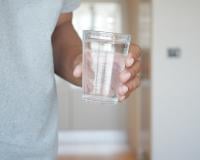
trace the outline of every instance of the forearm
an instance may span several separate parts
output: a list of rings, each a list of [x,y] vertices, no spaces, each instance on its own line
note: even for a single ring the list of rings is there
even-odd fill
[[[73,71],[76,64],[76,60],[78,56],[82,53],[82,45],[81,40],[78,35],[73,26],[72,23],[68,22],[64,22],[56,28],[53,34],[52,39],[53,51],[54,59],[54,63],[55,73],[64,79],[76,85],[81,85],[81,79],[78,79],[73,76]]]

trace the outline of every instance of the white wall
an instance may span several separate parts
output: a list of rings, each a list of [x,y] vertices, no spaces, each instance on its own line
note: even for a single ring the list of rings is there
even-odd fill
[[[200,84],[200,70],[199,72],[200,64],[200,0],[153,0],[153,39],[152,62],[153,66],[152,71],[152,144],[152,160],[200,160]],[[181,57],[172,59],[167,57],[167,47],[181,47],[182,52]]]

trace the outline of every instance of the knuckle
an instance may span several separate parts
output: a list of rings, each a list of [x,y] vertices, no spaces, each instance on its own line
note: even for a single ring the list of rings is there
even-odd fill
[[[132,89],[131,88],[130,83],[127,84],[128,92]]]
[[[138,81],[139,80],[135,79],[133,87],[134,89],[137,88],[138,82]]]
[[[129,88],[130,92],[131,91],[135,88],[135,81],[133,79],[130,83]]]
[[[134,55],[139,59],[141,56],[142,49],[137,45],[133,45],[131,51],[132,51],[132,55]]]
[[[141,70],[141,63],[140,62],[136,62],[136,63],[132,68],[132,72],[134,72],[136,74],[140,72]]]
[[[141,51],[141,49],[139,45],[137,44],[133,44],[134,49],[135,48],[139,51]]]
[[[131,90],[131,86],[130,82],[128,83],[127,84],[128,92]]]
[[[131,88],[132,90],[136,89],[139,85],[139,81],[138,78],[135,78],[132,83],[132,87]]]
[[[141,61],[137,61],[136,64],[137,67],[139,68],[143,67],[141,65]]]
[[[135,44],[135,47],[139,52],[142,51],[141,47],[139,45]]]
[[[142,50],[139,46],[137,49],[138,58],[139,56],[140,58],[142,51]]]
[[[136,69],[134,68],[133,67],[130,71],[131,75],[132,78],[136,73]]]
[[[129,93],[136,89],[141,85],[141,81],[139,77],[137,75],[137,77],[130,81],[128,85],[127,85],[129,92],[127,93]]]
[[[130,44],[129,49],[130,51],[128,52],[132,53],[134,49],[134,45],[132,44]]]

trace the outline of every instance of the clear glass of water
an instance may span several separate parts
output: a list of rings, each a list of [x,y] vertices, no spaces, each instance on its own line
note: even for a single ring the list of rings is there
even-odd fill
[[[125,59],[128,55],[128,51],[131,39],[130,35],[115,33],[103,32],[86,30],[83,34],[83,81],[82,79],[83,94],[82,98],[86,101],[93,101],[103,103],[116,104],[118,101],[118,89],[121,84],[119,77],[120,73],[125,69]]]

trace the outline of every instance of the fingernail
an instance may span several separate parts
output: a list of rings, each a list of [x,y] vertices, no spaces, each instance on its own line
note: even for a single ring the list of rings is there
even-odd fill
[[[120,94],[122,95],[126,93],[127,91],[128,93],[128,87],[124,85],[125,86],[121,86],[119,90]]]
[[[129,67],[133,65],[134,61],[134,59],[132,58],[128,58],[126,62],[127,67]]]
[[[121,78],[123,82],[125,82],[129,80],[131,76],[131,73],[126,71],[123,73],[122,74]]]
[[[128,87],[127,86],[123,86],[122,85],[124,94],[128,91]]]
[[[125,96],[123,96],[119,98],[119,101],[123,101],[125,98]]]
[[[130,79],[131,75],[130,71],[129,73],[128,71],[126,74],[125,72],[124,78],[126,81]]]
[[[81,75],[81,68],[82,67],[78,66],[74,69],[73,75],[76,77],[80,77]]]

